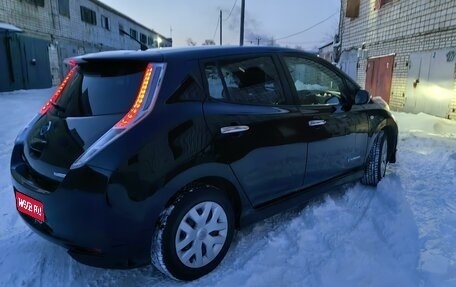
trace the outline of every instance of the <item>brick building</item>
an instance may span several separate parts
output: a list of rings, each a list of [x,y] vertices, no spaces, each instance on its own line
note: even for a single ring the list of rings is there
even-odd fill
[[[139,23],[127,16],[96,0],[1,0],[0,5],[0,72],[0,91],[4,91],[25,88],[42,88],[58,84],[68,69],[62,61],[66,58],[87,53],[107,50],[130,49],[140,49],[139,41],[149,48],[164,47],[172,46],[172,40]],[[138,41],[137,43],[126,34],[130,35]]]
[[[336,44],[338,61],[340,67],[355,79],[375,96],[380,96],[388,102],[393,110],[404,111],[416,113],[422,112],[446,118],[456,119],[456,0],[341,0],[340,42]]]

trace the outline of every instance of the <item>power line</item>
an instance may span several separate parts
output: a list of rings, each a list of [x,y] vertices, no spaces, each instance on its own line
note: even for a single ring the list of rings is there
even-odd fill
[[[275,39],[277,41],[289,38],[303,33],[310,30],[323,23],[327,21],[333,17],[335,15],[339,13],[339,11],[336,11],[336,12],[332,14],[328,17],[317,23],[303,30],[286,36]]]
[[[220,19],[218,16],[218,19],[216,27],[213,35],[212,40],[215,41],[215,37],[220,23]]]
[[[235,1],[231,9],[227,18],[223,19],[223,21],[227,21],[230,17],[237,3],[237,0],[235,0]]]

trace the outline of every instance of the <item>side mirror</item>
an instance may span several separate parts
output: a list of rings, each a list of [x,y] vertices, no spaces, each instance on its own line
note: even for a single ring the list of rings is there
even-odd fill
[[[366,104],[368,103],[370,99],[370,95],[368,91],[364,90],[360,90],[356,93],[355,98],[355,102],[354,100],[355,105],[361,105]]]
[[[325,104],[334,105],[334,106],[342,104],[341,103],[340,98],[336,96],[332,96],[326,100],[325,103]]]

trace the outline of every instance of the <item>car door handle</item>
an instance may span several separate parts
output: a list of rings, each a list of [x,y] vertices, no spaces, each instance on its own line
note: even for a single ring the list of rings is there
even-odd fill
[[[237,126],[232,126],[222,127],[220,130],[222,134],[229,134],[243,132],[249,130],[249,126],[244,125],[241,125]]]
[[[318,126],[325,125],[326,123],[326,121],[324,120],[312,120],[308,122],[309,126],[313,127],[314,126]]]

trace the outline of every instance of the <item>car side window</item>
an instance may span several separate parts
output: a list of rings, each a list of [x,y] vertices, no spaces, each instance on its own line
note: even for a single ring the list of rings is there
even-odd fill
[[[333,105],[341,102],[342,92],[344,89],[344,81],[335,73],[323,65],[305,58],[295,57],[284,57],[287,68],[294,83],[294,87],[298,97],[298,101],[300,105]]]
[[[285,99],[280,82],[279,75],[271,57],[259,57],[232,61],[226,61],[218,63],[218,67],[215,63],[206,64],[205,71],[211,98],[228,102],[240,104],[265,105],[277,105],[285,103]]]

